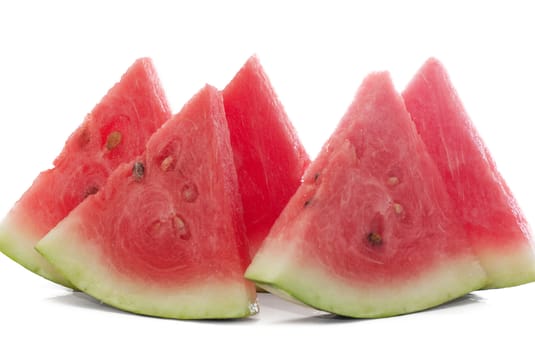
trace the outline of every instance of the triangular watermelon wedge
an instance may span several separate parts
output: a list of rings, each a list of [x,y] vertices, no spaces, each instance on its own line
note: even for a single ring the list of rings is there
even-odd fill
[[[252,55],[223,91],[225,109],[239,182],[241,196],[244,208],[244,217],[251,256],[255,254],[275,221],[288,201],[298,188],[304,171],[310,162],[309,158],[279,100],[257,57]]]
[[[465,229],[470,236],[473,247],[488,275],[489,281],[485,288],[494,288],[512,286],[535,281],[535,257],[531,239],[531,231],[527,222],[512,193],[497,168],[483,141],[468,116],[442,64],[433,57],[424,64],[403,93],[405,104],[429,153],[437,165],[457,210],[456,214],[462,218]]]
[[[244,279],[243,272],[250,261],[244,235],[243,213],[221,95],[214,87],[206,86],[182,110],[151,137],[142,156],[118,168],[110,177],[102,189],[77,207],[35,247],[79,289],[108,304],[131,312],[155,316],[184,319],[245,317],[257,311],[254,285]]]
[[[365,79],[348,111],[333,134],[304,174],[304,181],[281,214],[246,272],[246,277],[277,294],[337,314],[353,317],[380,317],[422,310],[447,301],[479,288],[486,283],[486,277],[456,216],[444,184],[436,167],[427,153],[405,108],[401,97],[395,90],[387,73],[373,73]]]
[[[86,118],[68,139],[60,155],[55,159],[53,168],[39,174],[30,188],[26,191],[0,224],[0,251],[30,270],[52,281],[71,287],[70,283],[59,274],[34,250],[34,246],[41,238],[82,201],[99,190],[111,172],[121,163],[132,159],[142,153],[149,136],[161,126],[171,115],[170,109],[151,60],[146,57],[136,61]]]

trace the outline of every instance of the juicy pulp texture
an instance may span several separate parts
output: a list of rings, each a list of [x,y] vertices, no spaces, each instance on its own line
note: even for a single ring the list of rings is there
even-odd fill
[[[141,154],[150,135],[156,130],[170,117],[171,113],[155,70],[150,59],[138,59],[85,119],[69,138],[59,156],[54,160],[54,168],[42,172],[14,206],[0,225],[0,250],[20,264],[50,280],[71,287],[70,283],[47,263],[34,249],[35,244],[75,207],[87,197],[98,191],[112,171],[120,164]]]
[[[106,303],[128,311],[161,317],[184,318],[227,318],[248,316],[256,311],[254,285],[244,279],[243,274],[250,260],[244,236],[243,215],[221,95],[214,88],[207,86],[188,103],[182,110],[151,137],[142,156],[117,168],[100,191],[77,207],[37,245],[37,249],[79,289]]]
[[[428,308],[455,298],[478,288],[486,283],[486,276],[473,253],[459,221],[455,218],[452,205],[438,171],[426,152],[399,95],[395,91],[387,73],[377,73],[369,76],[362,85],[353,103],[332,136],[306,171],[303,183],[287,205],[246,272],[246,277],[271,290],[278,289],[314,307],[339,314],[354,317],[376,317],[404,313]]]
[[[299,186],[302,175],[309,162],[308,156],[274,91],[257,58],[252,56],[223,91],[225,109],[238,177],[239,186],[244,208],[244,217],[251,256],[255,254],[271,227],[290,198]]]
[[[429,153],[437,165],[439,170],[457,210],[455,214],[461,218],[475,251],[488,275],[487,288],[505,287],[535,281],[535,257],[530,239],[531,233],[529,226],[508,186],[498,171],[491,156],[468,116],[442,65],[436,59],[430,59],[424,64],[403,93],[406,106]]]

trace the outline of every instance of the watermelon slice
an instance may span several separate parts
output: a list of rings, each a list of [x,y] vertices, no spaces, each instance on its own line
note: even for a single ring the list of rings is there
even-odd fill
[[[457,209],[456,214],[462,218],[475,250],[489,277],[487,288],[507,287],[535,281],[535,260],[534,251],[530,240],[531,234],[528,224],[507,184],[498,171],[490,154],[468,116],[443,66],[435,59],[431,59],[426,62],[407,87],[403,94],[406,106],[429,153],[437,165]]]
[[[244,275],[269,291],[332,313],[353,317],[376,317],[400,314],[425,309],[452,299],[479,288],[486,283],[486,276],[473,252],[452,207],[443,182],[438,171],[427,153],[404,106],[402,98],[394,89],[388,73],[374,73],[366,78],[348,111],[318,156],[305,172],[304,181],[278,219]]]
[[[0,251],[30,270],[50,280],[71,287],[70,283],[55,271],[34,249],[35,244],[76,206],[86,198],[99,190],[111,172],[121,163],[132,159],[143,152],[144,146],[150,135],[172,115],[155,70],[150,59],[144,58],[136,61],[123,76],[119,83],[115,85],[85,119],[75,132],[69,137],[60,155],[56,158],[52,169],[42,172],[14,206],[0,225]]]
[[[276,219],[290,198],[297,189],[304,171],[310,162],[307,154],[274,91],[256,56],[252,56],[245,64],[223,91],[225,109],[239,182],[241,196],[244,208],[244,217],[251,256],[255,254]]]
[[[214,88],[207,86],[188,103],[182,110],[151,137],[142,156],[118,168],[110,177],[103,188],[77,207],[35,247],[79,289],[108,304],[131,312],[162,317],[190,319],[207,318],[233,318],[247,316],[257,311],[254,285],[244,279],[243,274],[250,259],[245,241],[243,215],[221,94]]]

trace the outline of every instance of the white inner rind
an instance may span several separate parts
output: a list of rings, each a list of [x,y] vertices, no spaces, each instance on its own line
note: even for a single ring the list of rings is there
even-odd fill
[[[81,239],[78,234],[78,222],[69,215],[42,240],[37,244],[36,249],[42,254],[80,290],[107,304],[129,312],[167,318],[190,319],[204,319],[237,318],[249,316],[257,312],[258,308],[247,289],[245,281],[215,281],[207,280],[192,286],[174,285],[161,286],[154,283],[137,283],[114,270],[110,265],[106,264],[107,259],[97,245],[90,241]]]
[[[37,242],[36,235],[31,232],[31,230],[16,222],[12,218],[9,214],[0,225],[0,251],[27,269],[51,281],[72,288],[72,284],[65,279],[60,273],[33,248]]]
[[[486,276],[477,260],[470,256],[460,256],[454,259],[449,259],[428,267],[426,271],[410,279],[401,281],[383,281],[374,285],[361,284],[357,281],[346,281],[327,271],[326,267],[320,265],[317,259],[312,259],[298,263],[291,251],[294,249],[283,250],[263,247],[247,270],[245,276],[269,291],[286,299],[293,299],[318,309],[341,315],[358,318],[384,317],[413,312],[429,308],[456,298],[482,287],[486,282]]]
[[[535,257],[533,249],[531,245],[521,242],[518,245],[510,248],[505,248],[501,246],[494,248],[480,249],[477,254],[488,275],[489,283],[484,288],[488,289],[509,287],[523,284],[535,281]]]

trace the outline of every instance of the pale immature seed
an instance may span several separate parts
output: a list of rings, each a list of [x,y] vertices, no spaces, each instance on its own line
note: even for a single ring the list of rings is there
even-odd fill
[[[196,185],[192,183],[188,183],[183,185],[182,190],[182,197],[185,201],[191,203],[193,202],[197,199],[198,195],[198,190]]]
[[[391,186],[395,186],[395,185],[399,184],[399,178],[394,176],[390,177],[389,177],[387,181],[387,184]]]
[[[188,240],[191,238],[191,234],[186,224],[180,215],[176,215],[173,219],[173,223],[175,228],[178,232],[178,237],[184,240]]]
[[[118,146],[120,143],[122,139],[122,134],[118,131],[112,131],[108,136],[106,142],[106,146],[107,150],[111,150]]]
[[[161,162],[160,166],[161,170],[165,172],[169,170],[170,170],[171,165],[173,164],[174,160],[173,156],[168,156]]]

